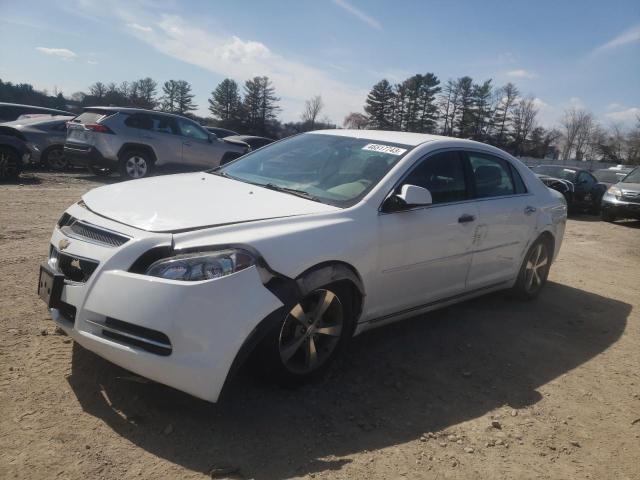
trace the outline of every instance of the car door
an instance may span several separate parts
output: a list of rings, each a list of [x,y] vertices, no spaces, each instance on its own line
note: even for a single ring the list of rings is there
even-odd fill
[[[190,167],[198,169],[208,169],[218,165],[224,153],[222,142],[211,138],[208,132],[195,123],[187,119],[179,118],[177,120],[179,130],[182,137],[182,160],[184,165]]]
[[[465,289],[465,279],[470,264],[473,235],[477,213],[474,204],[469,198],[463,156],[457,151],[450,150],[433,154],[419,162],[395,188],[394,193],[398,193],[403,185],[408,184],[424,187],[430,191],[433,199],[432,205],[391,212],[381,212],[378,218],[379,251],[377,279],[377,286],[370,295],[375,296],[372,314],[378,318],[401,312],[409,312],[431,302],[460,294]]]
[[[478,216],[474,231],[473,254],[466,283],[467,290],[474,290],[499,284],[514,278],[518,271],[524,254],[534,231],[537,219],[537,209],[534,196],[529,193],[516,168],[506,159],[484,153],[469,151],[465,153],[469,163]]]
[[[178,164],[181,162],[182,152],[182,144],[181,137],[177,135],[177,127],[174,122],[173,118],[167,115],[163,115],[144,113],[136,113],[125,119],[124,124],[132,130],[141,143],[148,145],[152,148],[156,156],[156,165],[159,166]]]
[[[598,193],[596,187],[598,183],[595,177],[586,171],[579,171],[577,176],[574,194],[574,201],[581,206],[586,207],[592,206],[597,200]]]

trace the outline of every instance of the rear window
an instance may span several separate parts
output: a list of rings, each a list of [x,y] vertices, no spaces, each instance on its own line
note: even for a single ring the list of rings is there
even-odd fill
[[[107,112],[87,111],[81,114],[73,119],[72,123],[86,124],[97,123],[102,119],[107,116]]]

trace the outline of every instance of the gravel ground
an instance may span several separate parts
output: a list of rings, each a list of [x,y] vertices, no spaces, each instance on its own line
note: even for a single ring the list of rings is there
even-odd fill
[[[353,341],[348,352],[323,379],[292,391],[266,384],[242,370],[215,406],[163,386],[144,381],[86,351],[58,332],[36,294],[38,265],[45,259],[51,229],[65,207],[104,180],[80,173],[27,173],[18,185],[0,185],[0,478],[128,479],[133,478],[314,478],[509,479],[547,478],[640,479],[640,222],[607,224],[585,215],[569,220],[564,245],[540,299],[520,304],[499,293],[366,333]]]

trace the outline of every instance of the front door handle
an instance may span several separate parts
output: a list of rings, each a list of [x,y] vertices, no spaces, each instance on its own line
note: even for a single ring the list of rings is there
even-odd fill
[[[458,218],[458,222],[461,223],[465,223],[472,222],[475,220],[475,216],[470,214],[463,214]]]
[[[536,207],[531,206],[527,206],[526,208],[525,206],[524,212],[526,215],[530,215],[536,212]]]

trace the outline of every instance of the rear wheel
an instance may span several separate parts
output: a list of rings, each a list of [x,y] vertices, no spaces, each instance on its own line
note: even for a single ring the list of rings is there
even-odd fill
[[[18,153],[11,148],[5,147],[0,147],[0,180],[16,180],[20,172],[20,159]]]
[[[539,238],[530,248],[526,255],[520,270],[517,281],[513,288],[513,293],[519,298],[525,300],[536,298],[546,283],[551,263],[551,251],[550,242],[544,238]]]
[[[68,160],[64,156],[64,151],[62,147],[53,147],[46,151],[44,155],[43,162],[47,167],[52,169],[58,171],[66,169],[69,165]]]
[[[289,383],[298,383],[322,373],[337,356],[346,344],[352,332],[352,319],[349,299],[346,291],[338,286],[328,286],[316,289],[307,295],[288,312],[284,318],[263,341],[260,348],[260,365],[266,373],[281,381]]]
[[[153,165],[151,158],[148,153],[140,150],[128,150],[121,155],[119,169],[121,175],[129,179],[136,179],[145,177],[150,175],[152,171]]]

